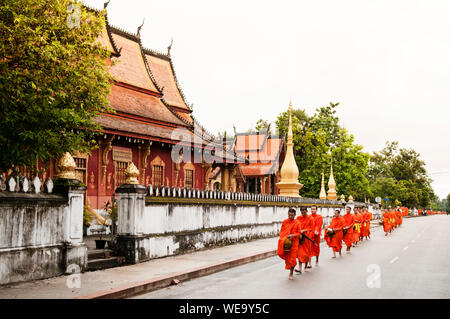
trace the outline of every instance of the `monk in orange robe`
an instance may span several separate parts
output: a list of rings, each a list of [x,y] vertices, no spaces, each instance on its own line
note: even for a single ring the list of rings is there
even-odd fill
[[[370,239],[370,232],[371,234],[370,227],[371,222],[373,219],[373,215],[367,208],[368,220],[367,235],[368,239]]]
[[[360,238],[359,239],[361,228],[362,220],[362,216],[360,212],[359,207],[355,207],[354,210],[354,217],[355,215],[354,224],[354,228],[353,235],[354,233],[353,239],[354,247],[357,247],[358,242]]]
[[[365,217],[364,207],[361,207],[359,211],[359,212],[361,215],[360,231],[359,236],[359,241],[363,241],[364,237],[365,228],[366,224],[365,222],[366,216]]]
[[[383,214],[382,218],[383,222],[383,227],[385,234],[385,236],[387,236],[390,230],[390,220],[389,211],[387,210],[382,209],[382,214]]]
[[[343,217],[345,221],[345,224],[343,230],[343,240],[345,243],[347,247],[346,251],[349,252],[351,247],[353,243],[353,232],[354,220],[355,216],[351,213],[351,207],[347,205],[346,209],[346,213]]]
[[[302,271],[302,263],[306,264],[305,265],[305,270],[306,272],[307,265],[310,259],[311,252],[311,248],[310,241],[304,238],[302,238],[299,243],[297,254],[298,262],[299,260],[299,270],[295,269],[295,271],[301,273]],[[302,235],[304,234],[310,238],[312,237],[311,234],[313,227],[313,219],[307,213],[307,208],[302,206],[300,210],[302,214],[296,218],[296,219],[300,225]]]
[[[370,218],[368,210],[366,206],[365,205],[362,209],[363,223],[362,231],[361,235],[362,239],[367,239],[370,229]]]
[[[310,262],[311,264],[312,257],[316,256],[316,261],[315,265],[318,266],[320,250],[320,243],[321,231],[323,223],[323,217],[319,214],[317,214],[317,206],[313,205],[312,207],[311,205],[311,217],[313,221],[313,231],[312,238],[317,245],[311,245],[311,257]]]
[[[390,231],[391,233],[393,229],[394,230],[395,223],[394,214],[393,210],[391,209],[389,209],[389,213],[390,225]]]
[[[399,226],[403,225],[402,224],[403,218],[403,214],[405,214],[401,211],[400,210],[399,219]]]
[[[325,236],[325,240],[328,246],[332,248],[333,250],[333,257],[331,258],[336,258],[336,252],[339,252],[339,255],[342,256],[341,250],[342,248],[342,244],[343,234],[342,230],[345,225],[345,220],[340,215],[340,210],[335,210],[334,218],[332,219],[330,224],[327,228],[328,231],[330,229],[334,231],[334,234],[330,237],[326,231]]]
[[[295,218],[296,213],[295,209],[290,208],[288,212],[288,219],[284,220],[282,223],[280,231],[280,237],[278,241],[278,246],[277,253],[279,257],[285,260],[285,269],[289,269],[290,271],[289,279],[292,280],[293,276],[294,269],[296,265],[297,254],[299,239],[301,236],[301,231],[300,226],[298,222]],[[288,237],[291,240],[292,244],[289,250],[285,252],[284,245],[285,241]]]

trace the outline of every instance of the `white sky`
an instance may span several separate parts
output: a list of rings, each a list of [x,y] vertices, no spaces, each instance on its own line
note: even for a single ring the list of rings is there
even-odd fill
[[[232,134],[234,124],[240,133],[254,126],[259,117],[273,122],[278,115],[286,109],[291,97],[295,108],[303,108],[311,115],[317,107],[340,101],[338,113],[342,124],[355,136],[356,142],[364,146],[366,152],[382,150],[386,141],[398,140],[400,147],[412,148],[420,153],[434,182],[432,187],[440,198],[445,198],[450,191],[450,41],[449,1],[389,0],[364,1],[358,0],[317,0],[313,1],[287,0],[274,1],[258,0],[223,1],[203,0],[161,0],[157,1],[111,0],[108,7],[109,23],[134,33],[145,17],[141,35],[144,46],[165,52],[173,36],[172,56],[178,79],[188,101],[194,105],[194,115],[213,134],[226,130]],[[86,4],[96,8],[103,8],[103,0],[84,0]]]

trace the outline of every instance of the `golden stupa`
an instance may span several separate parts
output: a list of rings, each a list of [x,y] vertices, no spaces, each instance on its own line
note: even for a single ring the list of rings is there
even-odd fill
[[[319,198],[322,199],[327,199],[326,191],[325,190],[324,177],[324,173],[322,172],[321,188]]]
[[[293,151],[293,144],[292,121],[292,104],[290,101],[289,108],[289,123],[287,141],[287,150],[285,158],[282,166],[280,171],[281,179],[276,185],[280,191],[279,195],[282,196],[296,197],[300,197],[299,192],[303,185],[298,182],[299,171],[296,163]]]
[[[336,189],[336,183],[334,179],[332,162],[331,161],[330,177],[328,183],[328,192],[327,199],[330,200],[337,200],[337,193],[335,187]]]

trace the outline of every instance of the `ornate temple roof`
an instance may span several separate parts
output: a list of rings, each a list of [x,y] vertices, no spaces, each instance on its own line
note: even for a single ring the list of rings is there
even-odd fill
[[[104,130],[114,134],[135,136],[139,138],[165,141],[171,144],[176,144],[180,140],[172,134],[175,129],[184,127],[192,137],[193,143],[196,147],[222,149],[222,145],[216,141],[214,136],[201,126],[193,116],[190,108],[178,83],[170,55],[143,48],[140,38],[139,31],[135,34],[110,25],[106,16],[106,26],[98,41],[111,52],[112,59],[115,63],[111,66],[110,71],[115,81],[108,96],[111,108],[115,110],[116,114],[101,114],[96,117],[96,121],[101,124]],[[245,159],[231,150],[226,150],[212,157],[224,159],[228,162],[245,162]]]
[[[237,154],[247,159],[248,159],[249,165],[240,165],[243,176],[262,176],[276,173],[279,168],[279,161],[285,145],[283,137],[275,136],[269,136],[267,132],[250,132],[248,133],[237,133],[233,140],[228,139],[226,144],[229,149],[235,150]]]

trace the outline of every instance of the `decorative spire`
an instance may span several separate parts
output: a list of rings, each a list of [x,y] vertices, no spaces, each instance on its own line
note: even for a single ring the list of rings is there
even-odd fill
[[[170,58],[171,53],[171,49],[173,44],[173,36],[171,39],[171,42],[169,46],[168,45],[167,54]]]
[[[303,185],[298,182],[299,171],[296,163],[293,151],[293,144],[292,121],[292,103],[290,100],[289,109],[289,123],[288,132],[287,149],[285,158],[280,171],[281,178],[280,182],[276,184],[280,191],[279,195],[283,196],[296,197],[300,197],[299,192]]]
[[[327,198],[325,189],[324,176],[324,172],[322,172],[321,189],[319,197],[321,199],[325,199]]]
[[[354,199],[352,195],[350,195],[348,199],[349,204],[350,203],[353,203],[354,201]]]
[[[73,158],[70,154],[69,152],[65,152],[61,158],[59,160],[57,164],[58,171],[57,177],[65,179],[74,179],[76,178],[75,173],[76,166],[75,162]]]
[[[125,184],[139,184],[138,180],[139,174],[139,172],[133,162],[129,162],[129,163],[125,171],[125,175],[126,179]]]
[[[136,34],[139,39],[140,37],[140,31],[143,25],[144,25],[145,19],[144,17],[142,24],[137,28],[137,34]]]
[[[337,193],[335,187],[336,187],[336,183],[334,179],[332,161],[332,157],[331,159],[330,178],[329,177],[328,185],[329,191],[328,189],[328,194],[327,199],[330,200],[337,200]]]
[[[345,203],[345,196],[342,194],[341,193],[340,200],[341,202]]]
[[[106,9],[110,1],[111,0],[108,0],[108,1],[104,3],[104,9]]]

